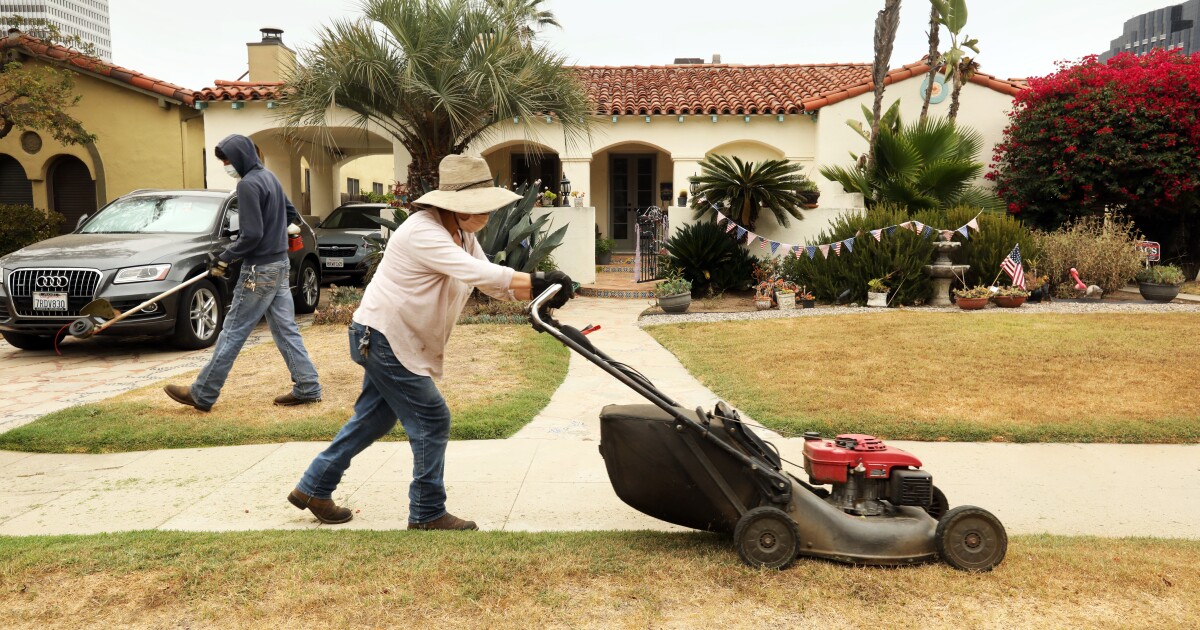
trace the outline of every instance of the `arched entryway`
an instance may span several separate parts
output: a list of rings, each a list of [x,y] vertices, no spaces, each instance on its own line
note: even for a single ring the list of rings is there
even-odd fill
[[[663,148],[644,142],[624,142],[605,147],[593,154],[591,173],[593,200],[597,210],[597,222],[603,237],[613,239],[616,252],[633,252],[635,247],[637,219],[651,207],[668,208],[674,196],[673,163],[671,154]]]
[[[32,183],[28,178],[23,166],[14,158],[6,154],[0,154],[0,205],[18,205],[33,206],[33,190]]]
[[[539,188],[552,190],[556,195],[561,194],[562,166],[558,153],[548,146],[520,141],[511,141],[487,148],[482,153],[496,179],[497,185],[515,190],[525,185],[540,182]]]
[[[81,217],[95,213],[97,208],[96,185],[87,166],[78,158],[71,156],[58,156],[48,170],[49,205],[51,209],[63,215],[65,219],[60,229],[64,233],[73,231]]]

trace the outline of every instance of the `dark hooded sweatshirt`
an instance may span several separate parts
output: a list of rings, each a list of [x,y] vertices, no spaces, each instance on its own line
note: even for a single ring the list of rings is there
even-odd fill
[[[254,144],[248,137],[234,134],[224,139],[216,146],[241,176],[237,189],[240,229],[237,240],[218,257],[229,263],[243,258],[246,264],[265,264],[284,260],[287,256],[287,227],[289,222],[299,222],[299,216],[291,202],[287,198],[278,179],[259,162]]]

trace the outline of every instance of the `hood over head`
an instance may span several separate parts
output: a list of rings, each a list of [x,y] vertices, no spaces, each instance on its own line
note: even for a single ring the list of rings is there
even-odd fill
[[[235,168],[240,176],[244,177],[251,171],[262,167],[254,143],[247,136],[233,134],[218,143],[217,147]]]

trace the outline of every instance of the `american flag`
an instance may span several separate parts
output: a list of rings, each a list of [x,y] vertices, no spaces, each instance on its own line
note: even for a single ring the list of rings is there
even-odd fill
[[[1019,244],[1017,244],[1001,263],[1000,268],[1011,276],[1013,285],[1022,289],[1026,288],[1021,256]]]

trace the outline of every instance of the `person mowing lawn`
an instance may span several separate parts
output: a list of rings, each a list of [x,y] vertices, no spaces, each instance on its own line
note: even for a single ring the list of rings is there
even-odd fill
[[[213,154],[225,164],[227,172],[237,180],[240,230],[238,239],[210,262],[210,276],[225,278],[231,263],[240,259],[243,263],[234,291],[230,309],[210,360],[190,386],[167,385],[163,391],[177,402],[208,413],[217,400],[234,362],[256,324],[265,314],[275,343],[284,359],[293,380],[293,391],[275,398],[275,405],[290,406],[320,402],[322,393],[317,372],[308,355],[294,317],[294,304],[289,283],[288,233],[290,223],[299,224],[300,217],[284,192],[278,179],[261,164],[256,145],[247,137],[235,134],[227,137],[216,146]]]
[[[490,213],[521,199],[516,193],[493,186],[493,177],[484,158],[449,155],[439,165],[440,187],[414,201],[414,212],[390,238],[385,254],[349,327],[350,358],[364,368],[363,385],[352,415],[330,444],[310,465],[287,499],[296,508],[309,510],[320,522],[334,524],[349,522],[354,514],[331,499],[353,457],[390,432],[399,420],[408,436],[413,455],[413,478],[409,490],[409,530],[476,530],[476,523],[450,514],[445,506],[444,464],[451,423],[450,411],[434,380],[442,376],[445,346],[473,287],[497,300],[527,300],[556,283],[564,286],[549,306],[559,308],[572,296],[572,280],[562,271],[529,275],[488,261],[475,235],[487,224]]]

